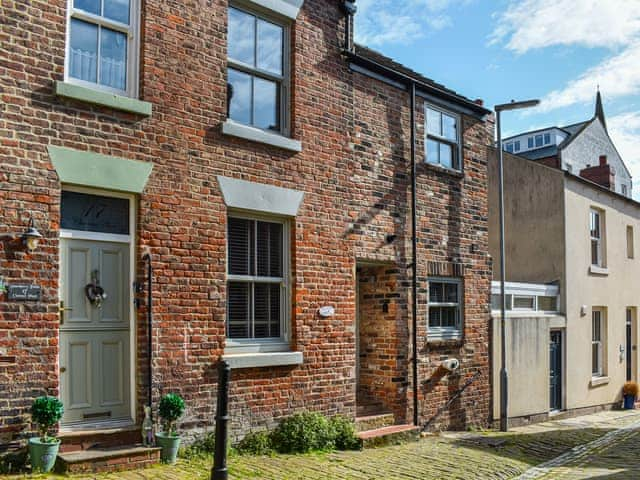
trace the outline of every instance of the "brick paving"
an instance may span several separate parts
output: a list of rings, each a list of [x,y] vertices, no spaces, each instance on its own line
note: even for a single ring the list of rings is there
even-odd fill
[[[522,478],[534,478],[571,480],[589,478],[625,479],[640,478],[640,458],[636,453],[640,445],[640,413],[635,411],[605,412],[572,419],[558,420],[512,429],[510,433],[480,432],[445,433],[428,437],[416,442],[359,452],[344,452],[295,456],[281,455],[270,457],[232,456],[229,461],[230,479],[293,480],[336,480],[457,479],[498,480]],[[54,479],[62,478],[108,480],[208,480],[210,475],[211,457],[182,460],[175,466],[160,466],[134,472],[63,477],[52,476],[6,477],[11,480],[21,478]],[[531,470],[537,465],[551,465],[548,470]],[[560,462],[548,463],[559,457],[565,459]]]

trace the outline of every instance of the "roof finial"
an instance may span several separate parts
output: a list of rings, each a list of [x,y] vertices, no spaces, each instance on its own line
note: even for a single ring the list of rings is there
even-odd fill
[[[596,100],[595,113],[595,117],[599,118],[601,122],[605,129],[606,130],[607,129],[605,115],[602,102],[602,98],[599,87],[598,83],[597,90]]]

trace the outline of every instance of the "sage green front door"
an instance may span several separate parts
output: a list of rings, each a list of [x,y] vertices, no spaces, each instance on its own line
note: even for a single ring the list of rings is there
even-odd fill
[[[131,303],[129,243],[121,243],[61,238],[61,267],[60,382],[61,396],[65,409],[62,421],[63,426],[92,425],[106,421],[131,420],[130,363],[130,307]],[[91,286],[102,288],[106,298],[90,300],[100,290]]]

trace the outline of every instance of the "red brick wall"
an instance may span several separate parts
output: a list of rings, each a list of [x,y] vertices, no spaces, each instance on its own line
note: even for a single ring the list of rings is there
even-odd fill
[[[53,81],[63,79],[66,0],[3,1],[0,8],[0,87],[2,94],[0,121],[0,235],[24,230],[31,214],[45,238],[36,253],[26,254],[9,240],[0,241],[0,274],[7,283],[36,282],[44,287],[41,303],[0,302],[0,444],[6,444],[30,430],[28,409],[33,398],[44,393],[58,394],[58,288],[60,184],[45,147],[51,144],[154,163],[152,175],[138,202],[137,252],[150,251],[154,264],[154,398],[170,390],[184,395],[188,408],[183,427],[194,431],[212,426],[216,391],[216,363],[224,347],[226,209],[214,176],[221,175],[305,191],[305,198],[292,230],[293,301],[292,310],[293,348],[305,353],[303,366],[233,371],[232,409],[234,435],[258,426],[273,425],[278,418],[303,408],[350,415],[355,414],[355,264],[357,258],[391,261],[405,274],[398,282],[406,331],[397,333],[408,340],[408,293],[410,288],[409,133],[406,93],[349,71],[340,51],[344,18],[336,1],[307,0],[293,29],[292,134],[304,144],[300,155],[222,135],[219,128],[226,115],[226,1],[144,1],[140,97],[153,103],[153,116],[144,118],[53,96]],[[461,378],[480,368],[487,372],[465,395],[461,406],[442,418],[454,426],[488,419],[488,361],[487,356],[489,272],[486,231],[486,146],[492,140],[488,127],[465,117],[465,173],[463,179],[419,165],[420,302],[424,305],[426,261],[456,262],[465,265],[465,342],[435,348],[424,341],[426,311],[420,309],[421,415],[426,419],[446,400],[450,386],[442,382],[424,386],[440,356],[454,354],[463,360]],[[140,402],[147,397],[146,313],[141,309],[136,320],[138,345],[137,394]],[[337,315],[325,319],[317,315],[318,306],[332,304]],[[386,232],[398,235],[392,245],[384,242]],[[143,281],[143,264],[139,261],[137,275]]]

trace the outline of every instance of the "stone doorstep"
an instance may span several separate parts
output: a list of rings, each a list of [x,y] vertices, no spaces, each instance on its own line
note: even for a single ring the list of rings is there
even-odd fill
[[[393,426],[395,422],[394,415],[391,413],[382,413],[378,414],[360,416],[356,417],[355,422],[356,432],[362,432],[370,430],[374,430],[378,428]]]
[[[364,431],[357,433],[358,438],[362,440],[364,448],[369,448],[401,443],[408,441],[413,441],[418,440],[419,436],[420,427],[404,424],[402,425],[395,425]]]
[[[65,453],[77,452],[87,450],[94,448],[106,448],[124,445],[136,445],[140,440],[140,426],[134,426],[101,430],[65,431],[59,433],[58,437],[61,441],[60,452]]]
[[[59,454],[56,466],[56,470],[61,473],[92,473],[131,470],[145,467],[159,462],[160,458],[160,447],[144,447],[140,445],[128,445],[122,447],[96,448]]]

